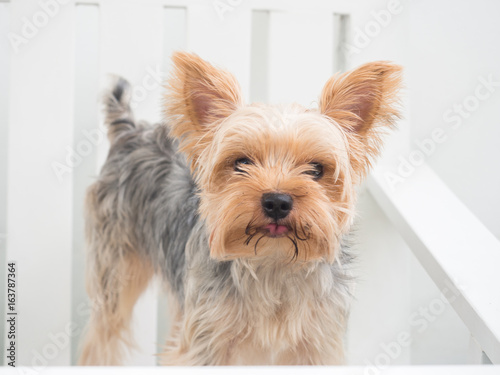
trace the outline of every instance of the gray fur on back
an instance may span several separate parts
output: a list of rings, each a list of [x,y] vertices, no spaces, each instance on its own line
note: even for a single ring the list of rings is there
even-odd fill
[[[131,246],[121,248],[121,252],[134,251],[147,258],[156,270],[161,273],[177,296],[181,305],[184,298],[184,281],[186,266],[184,250],[193,228],[198,219],[198,207],[199,203],[196,186],[192,178],[184,156],[176,152],[177,146],[168,136],[164,126],[152,126],[144,122],[136,123],[131,114],[126,95],[129,88],[127,81],[119,79],[113,90],[105,99],[107,121],[112,142],[107,160],[93,188],[96,194],[96,205],[106,208],[111,200],[113,212],[108,212],[108,225],[122,226],[116,230],[127,236],[123,243]]]

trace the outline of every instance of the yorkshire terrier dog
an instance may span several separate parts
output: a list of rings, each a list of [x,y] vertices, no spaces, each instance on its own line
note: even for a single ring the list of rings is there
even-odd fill
[[[401,67],[387,62],[369,63],[349,72],[333,76],[324,86],[317,109],[309,109],[296,104],[281,106],[244,103],[238,84],[231,74],[215,67],[193,54],[180,52],[173,55],[173,72],[167,84],[164,106],[165,124],[153,126],[135,120],[130,108],[131,89],[127,82],[118,78],[104,101],[111,149],[98,179],[88,190],[86,204],[88,253],[87,289],[94,306],[82,350],[80,364],[101,365],[119,365],[133,340],[128,330],[134,305],[154,275],[160,276],[168,293],[173,323],[161,359],[163,364],[180,365],[325,365],[342,364],[344,359],[343,339],[348,315],[351,285],[349,267],[350,255],[342,240],[348,233],[354,217],[355,187],[360,183],[380,149],[383,129],[392,126],[398,117],[398,93],[401,83]]]

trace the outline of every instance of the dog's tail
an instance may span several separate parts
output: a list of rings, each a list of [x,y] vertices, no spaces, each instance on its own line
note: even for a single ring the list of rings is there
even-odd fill
[[[103,97],[104,111],[104,121],[108,128],[108,137],[111,143],[120,133],[134,129],[136,126],[133,114],[130,105],[132,94],[132,89],[130,83],[120,76],[112,76],[110,87]]]

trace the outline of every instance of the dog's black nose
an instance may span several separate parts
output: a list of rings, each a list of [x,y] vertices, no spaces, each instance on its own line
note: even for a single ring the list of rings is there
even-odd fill
[[[291,196],[287,194],[275,193],[264,193],[261,202],[264,212],[267,216],[276,220],[285,218],[290,212],[292,208],[293,204],[293,200]]]

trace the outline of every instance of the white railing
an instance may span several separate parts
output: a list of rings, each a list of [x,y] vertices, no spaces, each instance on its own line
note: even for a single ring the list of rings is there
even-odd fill
[[[500,262],[500,242],[465,206],[425,163],[406,181],[394,189],[387,182],[388,170],[377,169],[369,178],[369,190],[392,223],[397,229],[439,289],[451,291],[445,296],[471,332],[471,359],[477,363],[489,363],[500,364],[500,294],[495,290],[500,284],[500,273],[498,269]]]

